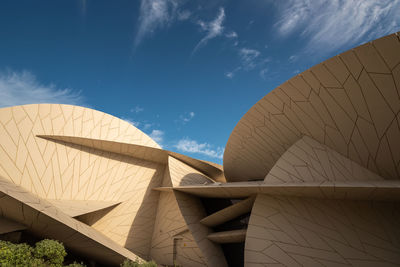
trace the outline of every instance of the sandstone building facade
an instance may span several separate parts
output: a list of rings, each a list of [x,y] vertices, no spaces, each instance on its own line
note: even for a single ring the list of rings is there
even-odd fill
[[[269,93],[248,111],[234,129],[227,143],[222,166],[165,150],[148,136],[127,122],[101,112],[77,106],[53,104],[34,104],[0,109],[0,237],[25,231],[38,236],[60,240],[71,250],[106,264],[117,265],[127,258],[154,259],[158,264],[168,265],[221,267],[226,266],[398,266],[400,261],[400,42],[398,32],[360,46],[321,63],[297,75]]]

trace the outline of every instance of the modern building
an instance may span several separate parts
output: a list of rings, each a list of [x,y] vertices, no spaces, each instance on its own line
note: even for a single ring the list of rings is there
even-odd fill
[[[154,259],[158,264],[167,265],[224,267],[229,266],[398,266],[400,262],[400,43],[398,32],[360,46],[332,58],[297,75],[269,93],[248,111],[234,129],[227,143],[222,166],[165,150],[148,136],[127,122],[101,112],[82,107],[56,104],[34,104],[0,109],[0,238],[23,233],[60,240],[70,250],[102,263],[118,265],[126,258]]]

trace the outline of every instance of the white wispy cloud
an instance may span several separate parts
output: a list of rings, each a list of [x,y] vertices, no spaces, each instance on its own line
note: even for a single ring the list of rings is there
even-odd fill
[[[226,34],[224,35],[228,38],[238,38],[238,34],[234,31],[232,31]]]
[[[260,56],[260,52],[258,50],[246,48],[241,48],[239,51],[239,55],[242,61],[242,62],[244,69],[248,70],[255,69],[253,68],[257,65],[256,64],[255,60]]]
[[[136,121],[134,121],[128,118],[122,117],[121,119],[131,124],[137,128],[140,128],[138,127],[142,124],[140,122]]]
[[[189,10],[181,10],[183,11],[178,10],[177,15],[177,19],[181,21],[188,20],[192,14]]]
[[[194,118],[195,114],[194,112],[190,112],[183,114],[179,116],[179,121],[183,123],[184,124],[190,121]]]
[[[399,30],[400,26],[400,0],[322,0],[318,1],[306,0],[291,0],[282,2],[283,4],[279,7],[280,11],[280,18],[275,25],[279,33],[283,36],[287,36],[293,33],[297,33],[308,40],[307,50],[320,49],[327,51],[333,51],[341,48],[345,46],[353,46],[361,43]]]
[[[263,68],[265,69],[261,69],[259,75],[260,73],[260,77],[265,80],[266,80],[267,76],[267,74],[269,70],[268,68]]]
[[[241,70],[243,68],[240,66],[238,67],[237,67],[231,71],[225,72],[225,76],[230,79],[231,79],[235,76],[237,72]]]
[[[203,30],[206,34],[195,47],[193,50],[192,54],[193,54],[201,47],[207,44],[208,41],[218,36],[222,35],[224,28],[223,23],[225,19],[225,13],[224,8],[220,8],[217,17],[213,20],[209,22],[205,22],[200,20],[198,23],[200,25],[202,32]]]
[[[162,141],[163,143],[164,135],[164,131],[156,129],[154,129],[149,135],[153,140],[161,145]]]
[[[232,79],[234,77],[235,73],[232,71],[228,72],[226,72],[225,75],[227,78]]]
[[[182,152],[193,153],[201,154],[205,155],[209,157],[221,159],[223,158],[224,149],[220,147],[218,147],[214,149],[213,146],[207,143],[199,143],[195,140],[189,139],[190,138],[186,138],[179,140],[177,144],[175,146],[178,150]]]
[[[225,77],[231,79],[235,76],[237,72],[242,71],[250,71],[257,68],[265,68],[260,72],[260,76],[263,78],[266,71],[265,64],[271,61],[272,60],[268,57],[263,57],[261,56],[261,52],[255,49],[247,48],[248,47],[243,47],[237,50],[240,61],[240,65],[232,70],[227,72],[225,72]]]
[[[0,107],[28,104],[37,103],[53,103],[83,105],[83,98],[80,92],[69,88],[57,88],[57,86],[53,84],[45,85],[40,83],[32,73],[28,71],[17,72],[9,71],[8,72],[0,73]]]
[[[156,30],[170,25],[177,15],[177,11],[179,4],[178,0],[141,0],[140,8],[139,23],[138,29],[135,38],[134,43],[135,47],[138,46],[145,37],[155,32]]]
[[[139,106],[136,106],[130,110],[131,112],[135,113],[139,113],[145,110],[143,109],[145,108],[143,108]]]

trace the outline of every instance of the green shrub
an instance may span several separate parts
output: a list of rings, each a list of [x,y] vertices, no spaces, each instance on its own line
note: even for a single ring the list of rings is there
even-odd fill
[[[25,243],[17,244],[12,243],[7,241],[0,240],[0,266],[3,267],[27,267],[25,266],[34,267],[59,267],[63,266],[64,257],[66,256],[66,252],[63,244],[57,241],[45,239],[41,241],[37,242],[34,248]],[[75,262],[65,266],[69,267],[85,267],[84,263],[77,263]]]
[[[33,257],[33,248],[25,243],[19,244],[14,244],[10,242],[0,240],[0,265],[5,267],[12,266],[19,266],[17,267],[30,266],[37,267],[44,266],[42,259],[37,259]]]
[[[66,265],[66,267],[85,267],[87,266],[82,263],[73,262],[72,264]]]
[[[63,244],[55,240],[44,239],[44,240],[37,242],[33,251],[34,256],[38,259],[42,259],[44,262],[50,266],[62,266],[62,264],[66,255],[67,254],[63,245]]]
[[[125,259],[123,263],[119,266],[124,267],[157,267],[157,265],[155,261],[148,261],[150,262],[144,261],[140,262],[139,259],[137,259],[134,261],[127,259]]]

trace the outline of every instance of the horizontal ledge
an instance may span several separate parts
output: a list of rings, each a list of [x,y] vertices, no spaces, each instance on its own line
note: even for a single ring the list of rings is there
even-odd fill
[[[216,212],[204,218],[199,222],[209,227],[213,227],[222,224],[231,220],[237,217],[247,213],[251,211],[253,204],[255,200],[255,196],[253,196],[232,205]]]
[[[182,186],[174,187],[171,189],[201,197],[226,198],[242,198],[257,194],[277,195],[331,199],[367,200],[380,200],[387,201],[400,200],[400,181],[386,181],[370,181],[358,182],[360,181],[342,182],[329,181],[321,182],[287,183],[273,184],[267,184],[263,182],[252,182],[220,183],[205,185]],[[162,187],[156,190],[163,190]]]
[[[224,244],[225,243],[238,243],[243,242],[245,241],[247,229],[242,229],[240,230],[235,230],[219,232],[212,233],[207,236],[208,239],[216,243]]]

